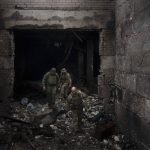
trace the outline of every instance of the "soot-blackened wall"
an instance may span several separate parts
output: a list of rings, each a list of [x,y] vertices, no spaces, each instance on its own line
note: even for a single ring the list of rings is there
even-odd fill
[[[122,97],[116,101],[116,110],[118,117],[119,124],[123,126],[128,129],[129,133],[134,136],[141,145],[143,145],[143,148],[139,148],[140,150],[145,148],[146,149],[150,149],[150,124],[149,126],[150,118],[150,41],[150,0],[134,0],[130,1],[122,0],[117,0],[116,7],[116,58],[115,81],[118,86],[122,92]]]

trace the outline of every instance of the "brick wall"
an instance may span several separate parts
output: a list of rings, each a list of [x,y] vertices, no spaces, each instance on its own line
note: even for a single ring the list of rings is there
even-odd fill
[[[115,36],[114,29],[103,29],[101,33],[100,34],[100,43],[99,47],[100,63],[100,71],[104,72],[99,74],[101,75],[98,76],[98,93],[100,98],[105,99],[107,100],[110,96],[110,88],[109,84],[112,83],[114,83],[114,71],[115,65],[114,67],[115,53]],[[106,105],[110,105],[107,103],[106,101]]]
[[[14,75],[14,50],[13,39],[13,35],[7,31],[3,30],[0,30],[0,100],[5,100],[7,97],[12,96],[13,89]]]
[[[114,47],[115,49],[115,33],[113,29],[103,29],[101,34],[100,41],[100,49],[99,47],[100,52],[98,53],[100,53],[101,61],[101,69],[104,71],[105,75],[105,80],[108,82],[113,82],[114,78],[114,69],[115,65],[114,67],[115,50]]]
[[[116,60],[115,62],[116,66],[115,81],[122,91],[122,96],[118,100],[116,104],[116,110],[120,123],[125,127],[127,127],[132,135],[134,135],[141,145],[146,149],[150,149],[150,127],[149,123],[150,119],[150,76],[150,43],[149,45],[150,37],[150,0],[135,0],[131,1],[121,0],[117,0],[116,7]]]

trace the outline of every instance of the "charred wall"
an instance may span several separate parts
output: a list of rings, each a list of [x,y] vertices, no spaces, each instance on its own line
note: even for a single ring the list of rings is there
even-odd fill
[[[150,0],[135,0],[131,1],[121,0],[117,0],[116,5],[116,57],[115,61],[116,65],[115,74],[115,82],[120,88],[122,94],[116,102],[116,110],[118,118],[119,124],[128,129],[129,133],[135,137],[140,145],[144,146],[138,149],[150,149],[150,127],[149,123],[150,119],[150,93],[149,95],[150,87],[150,43],[149,45],[150,37]]]
[[[12,94],[13,89],[14,77],[14,51],[13,34],[11,32],[4,30],[0,30],[0,101],[6,100],[6,98],[11,97],[13,93]]]

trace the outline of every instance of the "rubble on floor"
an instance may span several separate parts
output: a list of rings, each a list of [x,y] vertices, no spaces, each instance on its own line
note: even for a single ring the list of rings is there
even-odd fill
[[[12,112],[12,116],[1,116],[0,129],[0,149],[7,150],[34,150],[82,150],[134,150],[134,144],[130,143],[127,138],[123,135],[118,133],[113,115],[104,113],[102,102],[99,100],[97,95],[85,97],[83,101],[84,105],[83,113],[84,112],[82,130],[74,130],[73,126],[72,117],[72,111],[67,110],[67,106],[65,101],[57,97],[56,103],[56,107],[52,109],[46,104],[40,104],[40,103],[25,97],[18,102],[11,103]]]

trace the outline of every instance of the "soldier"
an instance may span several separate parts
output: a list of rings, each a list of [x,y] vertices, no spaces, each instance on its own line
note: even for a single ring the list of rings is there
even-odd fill
[[[76,128],[80,130],[81,128],[82,123],[83,109],[83,100],[82,102],[83,97],[83,93],[75,87],[72,87],[71,92],[69,95],[67,100],[68,104],[68,108],[72,111],[73,126],[74,130]]]
[[[60,93],[62,97],[62,98],[66,99],[68,95],[69,91],[69,87],[70,88],[72,84],[72,80],[70,75],[64,67],[61,71],[61,73],[59,83]]]
[[[59,80],[59,77],[57,73],[56,74],[56,70],[55,68],[51,68],[51,70],[45,74],[42,81],[43,89],[46,93],[48,102],[50,104],[48,105],[53,107],[55,103],[56,96],[56,92]]]

